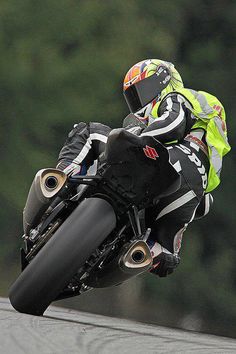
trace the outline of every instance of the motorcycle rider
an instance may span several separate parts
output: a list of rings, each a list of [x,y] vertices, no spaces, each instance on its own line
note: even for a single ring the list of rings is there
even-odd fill
[[[162,277],[172,273],[180,261],[179,254],[183,233],[190,222],[207,214],[213,199],[210,193],[220,182],[220,173],[222,165],[222,158],[230,149],[227,139],[224,108],[217,98],[205,92],[184,88],[182,78],[172,63],[156,59],[146,59],[132,66],[125,76],[123,90],[124,96],[131,113],[143,124],[141,129],[139,125],[131,124],[124,128],[139,136],[152,136],[164,144],[169,151],[170,162],[181,176],[181,187],[171,195],[162,198],[154,205],[145,211],[145,221],[147,226],[151,228],[151,233],[147,241],[153,258],[153,264],[151,272]],[[78,174],[86,174],[88,169],[104,150],[111,128],[101,123],[84,123],[80,122],[73,127],[59,155],[57,168],[71,175]]]

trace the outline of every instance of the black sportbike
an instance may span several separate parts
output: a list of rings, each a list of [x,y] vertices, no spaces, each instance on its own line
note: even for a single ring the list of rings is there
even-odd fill
[[[151,230],[145,227],[144,210],[155,203],[162,197],[172,193],[180,186],[180,177],[169,161],[169,152],[162,144],[152,137],[147,136],[139,137],[122,128],[112,130],[108,138],[105,150],[100,159],[96,175],[69,177],[59,170],[50,168],[41,170],[37,173],[30,189],[23,215],[24,233],[23,238],[25,247],[21,249],[22,272],[10,288],[9,297],[12,305],[17,311],[35,315],[42,315],[52,301],[81,294],[89,289],[107,287],[119,284],[128,279],[150,269],[152,265],[152,258],[146,242]]]

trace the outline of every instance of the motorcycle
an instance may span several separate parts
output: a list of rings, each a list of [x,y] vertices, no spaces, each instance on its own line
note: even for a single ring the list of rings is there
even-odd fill
[[[147,136],[139,137],[124,129],[113,129],[108,138],[104,152],[100,158],[96,175],[74,176],[70,177],[60,170],[49,168],[41,170],[36,174],[30,189],[23,214],[24,235],[23,236],[24,246],[21,250],[21,260],[22,272],[10,288],[9,297],[11,304],[17,311],[34,315],[42,315],[49,305],[54,301],[78,295],[94,288],[110,287],[121,283],[150,269],[152,265],[152,259],[149,248],[146,242],[152,229],[145,227],[144,212],[146,208],[156,204],[161,197],[169,195],[178,189],[180,184],[180,177],[170,162],[168,149],[153,137]]]

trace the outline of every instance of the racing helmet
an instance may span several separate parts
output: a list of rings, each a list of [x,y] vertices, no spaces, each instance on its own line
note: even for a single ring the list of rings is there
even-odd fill
[[[159,100],[167,94],[179,88],[183,88],[183,82],[180,75],[172,63],[157,59],[146,59],[132,66],[124,77],[123,90],[124,96],[130,111],[139,117],[145,119],[151,112],[153,107]]]

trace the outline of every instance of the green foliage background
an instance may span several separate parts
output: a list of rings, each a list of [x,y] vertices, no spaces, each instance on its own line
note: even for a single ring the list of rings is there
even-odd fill
[[[224,103],[227,115],[230,143],[234,143],[236,132],[234,114],[236,110],[235,89],[235,78],[236,2],[228,0],[197,0],[193,3],[187,0],[130,0],[126,1],[72,0],[1,0],[0,5],[0,149],[1,153],[0,216],[1,235],[0,239],[1,295],[7,296],[7,290],[19,270],[18,250],[22,231],[21,214],[32,178],[38,169],[55,165],[58,152],[73,124],[79,121],[101,121],[113,127],[120,126],[124,116],[128,113],[122,95],[122,81],[124,75],[131,65],[145,58],[160,58],[173,62],[182,75],[186,87],[208,91],[214,94]],[[168,325],[234,336],[236,323],[236,282],[235,263],[236,247],[234,211],[236,161],[233,148],[231,154],[226,157],[222,175],[223,183],[214,194],[215,200],[214,207],[209,217],[192,225],[186,232],[182,253],[182,265],[169,279],[158,279],[148,274],[118,288],[102,291],[63,303],[68,306]],[[104,296],[107,302],[104,308]]]

